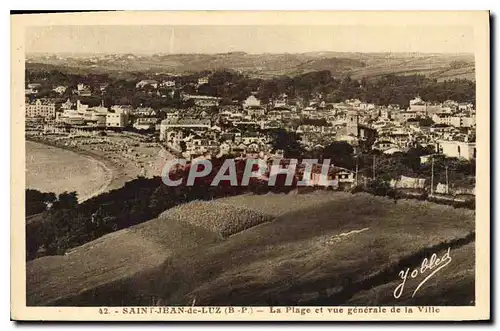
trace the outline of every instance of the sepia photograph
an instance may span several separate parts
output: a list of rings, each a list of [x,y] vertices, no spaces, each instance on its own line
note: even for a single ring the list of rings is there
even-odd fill
[[[47,315],[19,311],[19,318],[60,319],[47,314],[54,309],[83,309],[96,318],[127,319],[260,319],[264,320],[489,319],[489,115],[489,12],[397,12],[249,13],[224,12],[172,13],[119,13],[43,14],[13,17],[13,76],[13,160],[13,206],[18,204],[12,222],[13,254],[13,298],[22,309],[46,309]]]

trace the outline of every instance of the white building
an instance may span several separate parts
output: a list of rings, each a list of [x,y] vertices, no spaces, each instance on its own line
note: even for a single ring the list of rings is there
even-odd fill
[[[413,119],[419,117],[421,114],[417,111],[407,110],[409,111],[402,111],[398,113],[395,117],[396,120],[402,123],[403,123],[409,120],[409,119]]]
[[[112,107],[111,105],[111,110],[115,112],[115,113],[129,115],[133,112],[133,107],[130,105],[113,105]]]
[[[252,117],[260,117],[265,115],[265,110],[263,107],[255,106],[250,106],[246,108],[247,114]]]
[[[380,110],[380,116],[382,119],[386,119],[387,120],[391,119],[391,110],[387,108],[385,108]]]
[[[446,113],[437,113],[432,116],[432,120],[437,124],[445,124],[450,125],[456,127],[471,127],[475,126],[475,117],[473,116],[454,116],[450,114]]]
[[[261,103],[262,102],[253,95],[251,95],[243,102],[243,106],[244,108],[253,107],[260,107]]]
[[[420,113],[425,114],[427,110],[427,103],[422,100],[418,95],[417,97],[412,100],[410,100],[409,105],[410,105],[409,110],[413,112],[417,112]]]
[[[82,83],[79,83],[77,86],[77,94],[80,96],[89,96],[91,95],[91,91],[90,87]]]
[[[82,112],[86,111],[89,107],[88,105],[84,104],[81,103],[80,100],[77,100],[77,110],[78,112]]]
[[[58,86],[53,89],[53,91],[57,92],[55,93],[63,94],[66,90],[67,88],[64,86]]]
[[[439,140],[437,143],[436,148],[437,152],[441,153],[448,157],[454,157],[469,160],[475,159],[476,155],[476,142],[470,142]]]
[[[462,127],[466,127],[470,128],[471,127],[475,127],[476,125],[476,120],[475,116],[462,116],[464,117],[460,117],[461,122],[460,125]]]
[[[124,128],[128,123],[128,116],[124,114],[116,113],[107,113],[106,116],[106,127],[109,128]]]
[[[26,105],[26,117],[30,118],[37,117],[42,117],[47,119],[56,118],[56,108],[55,104],[52,100],[44,99],[38,99],[33,102]]]
[[[187,95],[183,95],[183,99],[186,100],[193,100],[195,105],[198,106],[203,107],[207,107],[218,106],[221,99],[220,97],[207,96],[203,95],[191,95],[185,94]]]
[[[55,119],[59,122],[65,123],[71,125],[83,125],[85,120],[85,118],[84,113],[80,113],[76,110],[70,109],[64,109],[64,111],[63,112],[57,113],[57,118]]]
[[[199,129],[208,130],[211,126],[210,120],[206,119],[199,120],[197,119],[180,119],[176,120],[163,120],[160,125],[160,137],[159,137],[161,141],[167,141],[171,140],[171,136],[175,136],[179,129]]]
[[[175,87],[176,86],[176,82],[173,80],[165,80],[167,81],[163,81],[160,85],[160,87],[171,88]]]
[[[83,83],[79,83],[77,86],[77,90],[79,91],[83,91],[89,89],[89,87]]]
[[[133,125],[134,128],[138,130],[147,130],[154,129],[158,120],[158,118],[154,117],[150,117],[146,118],[137,118]]]
[[[154,80],[141,80],[136,84],[136,88],[143,88],[147,86],[150,86],[156,89],[158,86],[158,82]]]
[[[42,85],[39,83],[28,83],[27,86],[28,89],[36,90],[40,89]]]
[[[202,77],[198,79],[198,85],[208,84],[209,81],[209,77]]]
[[[156,112],[153,108],[149,107],[138,107],[140,108],[136,108],[133,112],[134,115],[139,116],[156,116]]]
[[[66,109],[71,109],[73,107],[73,103],[68,97],[67,101],[62,104],[61,107],[63,110]]]

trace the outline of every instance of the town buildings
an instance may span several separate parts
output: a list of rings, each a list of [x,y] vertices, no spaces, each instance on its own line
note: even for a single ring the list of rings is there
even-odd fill
[[[159,137],[160,141],[172,141],[173,138],[180,139],[182,136],[182,134],[179,136],[179,132],[183,132],[183,129],[204,130],[208,129],[212,126],[210,120],[206,119],[191,119],[187,119],[169,120],[163,120],[160,125],[160,135]]]
[[[173,88],[177,85],[176,84],[175,80],[167,80],[163,81],[160,85],[160,87],[165,88]]]
[[[42,85],[38,83],[28,83],[25,89],[25,95],[36,95],[39,91]]]
[[[136,119],[133,125],[134,128],[138,130],[151,130],[156,128],[156,124],[158,123],[158,118],[154,117],[141,117]]]
[[[26,104],[26,117],[31,118],[38,117],[42,117],[46,119],[55,119],[56,115],[56,105],[53,100],[45,99],[36,99],[35,101],[30,103]]]
[[[189,100],[193,100],[195,105],[197,106],[204,107],[214,107],[218,106],[221,99],[220,97],[207,96],[203,95],[192,95],[186,94],[182,96],[185,101]]]
[[[90,86],[87,85],[83,83],[79,83],[77,86],[77,90],[76,93],[81,97],[86,97],[91,96],[91,90]]]
[[[459,116],[454,114],[446,113],[436,113],[430,118],[437,124],[445,124],[450,125],[456,127],[465,127],[467,128],[475,126],[475,115],[465,115]]]
[[[58,86],[54,88],[53,91],[55,91],[57,93],[62,94],[66,91],[67,87],[65,86]]]
[[[149,86],[155,89],[158,88],[158,82],[155,80],[141,80],[136,84],[136,88],[141,89],[147,87],[145,86]]]
[[[250,95],[243,103],[243,108],[246,109],[251,107],[255,107],[260,108],[262,102],[253,95]]]
[[[335,142],[345,142],[351,145],[356,153],[377,149],[384,154],[403,153],[416,146],[433,146],[438,154],[470,160],[475,158],[475,110],[473,105],[450,100],[440,103],[429,103],[418,96],[409,102],[409,107],[378,105],[356,99],[333,102],[321,93],[313,93],[309,99],[298,95],[274,94],[267,99],[260,99],[257,92],[248,93],[246,99],[229,100],[210,95],[210,89],[201,88],[196,92],[196,87],[209,83],[209,76],[186,80],[163,76],[161,83],[153,79],[141,80],[135,84],[137,94],[147,99],[133,100],[126,97],[113,99],[118,103],[133,103],[134,105],[89,106],[86,96],[99,96],[104,100],[108,83],[79,83],[68,99],[59,106],[54,100],[34,99],[43,85],[36,83],[27,84],[25,92],[29,101],[26,105],[26,118],[40,118],[47,121],[56,120],[54,125],[45,123],[47,132],[67,132],[69,127],[74,132],[95,132],[108,129],[158,130],[157,138],[163,144],[195,157],[200,154],[245,156],[256,153],[273,153],[270,136],[273,130],[279,129],[295,133],[305,151],[318,151]],[[65,95],[69,86],[59,85],[50,86],[44,83],[42,89]],[[33,127],[42,126],[37,122]]]
[[[477,151],[476,150],[476,142],[470,142],[466,139],[465,141],[449,140],[438,140],[436,146],[437,152],[443,154],[448,157],[452,157],[461,159],[470,160],[476,158]]]
[[[123,128],[127,126],[128,122],[128,117],[126,114],[120,113],[106,113],[106,127],[109,128]]]
[[[200,78],[199,78],[197,82],[198,86],[205,85],[203,84],[208,84],[209,82],[209,77],[202,77]]]

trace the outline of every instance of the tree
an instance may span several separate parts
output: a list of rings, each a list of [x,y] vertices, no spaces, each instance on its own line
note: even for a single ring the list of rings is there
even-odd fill
[[[343,141],[336,141],[331,144],[324,149],[323,153],[325,157],[344,156],[349,156],[353,154],[354,150],[352,146],[348,143]]]
[[[26,216],[28,216],[40,213],[46,210],[49,203],[53,203],[56,199],[55,193],[44,193],[37,190],[31,189],[27,189],[25,192],[25,198]]]
[[[180,147],[182,152],[185,152],[187,148],[186,146],[186,142],[185,141],[181,141],[179,144]]]
[[[57,200],[54,204],[54,208],[57,209],[70,209],[75,207],[78,205],[78,201],[77,194],[74,190],[73,192],[64,192],[60,194],[59,195]]]
[[[352,168],[354,163],[353,155],[354,151],[353,147],[349,143],[345,142],[334,142],[322,150],[321,157],[323,159],[330,159],[332,164],[341,167],[348,168]]]
[[[305,118],[301,120],[299,124],[304,125],[323,126],[330,126],[330,124],[323,118],[319,119],[315,119]]]
[[[271,133],[272,145],[275,150],[284,150],[285,157],[290,158],[298,158],[303,157],[305,152],[304,148],[299,141],[301,136],[293,132],[289,132],[283,129],[274,129]]]
[[[433,125],[434,123],[434,122],[431,118],[427,117],[424,117],[419,119],[419,125],[425,127],[429,127]]]
[[[391,190],[390,186],[388,182],[380,179],[376,179],[376,180],[371,181],[368,185],[367,191],[375,195],[380,196],[386,196],[390,194]]]
[[[41,224],[38,222],[34,222],[26,225],[26,236],[25,240],[26,250],[26,259],[30,260],[35,259],[39,249],[43,243],[43,239],[41,237]]]

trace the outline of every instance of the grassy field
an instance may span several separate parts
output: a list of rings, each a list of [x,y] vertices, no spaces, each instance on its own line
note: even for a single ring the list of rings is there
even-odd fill
[[[412,295],[417,286],[426,277],[421,275],[413,279],[408,279],[406,283],[400,300],[410,305],[448,305],[452,299],[455,305],[470,305],[474,304],[475,283],[475,247],[474,243],[470,243],[463,246],[450,250],[451,262],[423,284],[421,288],[416,292],[414,298]],[[376,287],[356,293],[352,298],[347,301],[347,305],[390,305],[397,300],[393,298],[393,293],[397,286],[402,283],[399,278],[397,281],[388,282]],[[446,249],[436,252],[439,257],[446,253]],[[414,268],[420,266],[421,260],[418,264],[408,265],[409,267]]]
[[[381,76],[390,73],[401,75],[420,74],[425,75],[431,78],[436,78],[439,82],[446,79],[465,78],[475,81],[475,67],[473,57],[465,55],[444,55],[434,54],[428,55],[424,54],[418,55],[405,55],[393,54],[389,56],[383,55],[375,56],[377,55],[363,54],[360,60],[366,63],[366,67],[354,68],[351,73],[354,78],[369,77],[371,78]]]
[[[171,256],[189,250],[198,246],[207,246],[222,239],[218,230],[200,223],[200,212],[204,212],[208,219],[217,217],[222,220],[231,220],[238,214],[246,216],[250,214],[259,220],[267,220],[268,216],[251,211],[241,207],[237,208],[230,205],[221,208],[222,204],[216,204],[212,202],[195,202],[187,205],[177,207],[165,212],[156,219],[119,231],[104,236],[67,252],[65,256],[47,256],[28,262],[27,269],[27,280],[28,304],[34,305],[55,303],[75,296],[93,293],[95,289],[104,286],[114,286],[115,282],[125,281],[139,273],[147,272],[152,268],[159,267]]]
[[[473,282],[474,212],[420,201],[400,200],[396,204],[391,200],[366,194],[351,194],[331,192],[315,192],[307,194],[288,194],[260,196],[248,195],[222,199],[216,203],[197,203],[194,209],[183,207],[172,213],[166,212],[157,219],[106,236],[78,248],[65,257],[47,257],[28,263],[28,303],[42,305],[52,304],[79,305],[130,305],[149,304],[190,305],[194,299],[197,305],[289,305],[348,304],[354,302],[365,305],[375,302],[382,305],[404,305],[412,298],[402,297],[397,300],[391,295],[398,283],[398,271],[407,266],[417,266],[423,258],[451,247],[452,262],[423,287],[413,299],[428,304],[470,304],[474,299]],[[242,209],[249,215],[271,215],[275,219],[222,239],[209,222],[195,225],[192,220],[203,220],[202,216],[223,218],[225,210],[229,216]],[[452,293],[457,288],[461,289],[456,296]]]
[[[474,229],[472,212],[421,202],[401,201],[396,205],[390,200],[361,195],[350,197],[341,197],[332,201],[284,214],[272,222],[234,236],[226,241],[210,247],[203,252],[178,262],[175,268],[196,276],[192,284],[186,284],[167,296],[166,302],[181,303],[182,298],[195,298],[200,305],[225,304],[245,305],[272,304],[288,305],[301,302],[311,304],[325,300],[339,304],[344,303],[334,294],[355,283],[374,276],[395,264],[400,260],[428,247],[467,236]],[[330,239],[344,233],[365,228],[369,229],[334,241]],[[169,288],[167,277],[162,279],[165,283],[164,288]],[[193,272],[193,267],[204,272]],[[390,304],[404,303],[393,300]],[[397,270],[392,279],[397,279]]]

